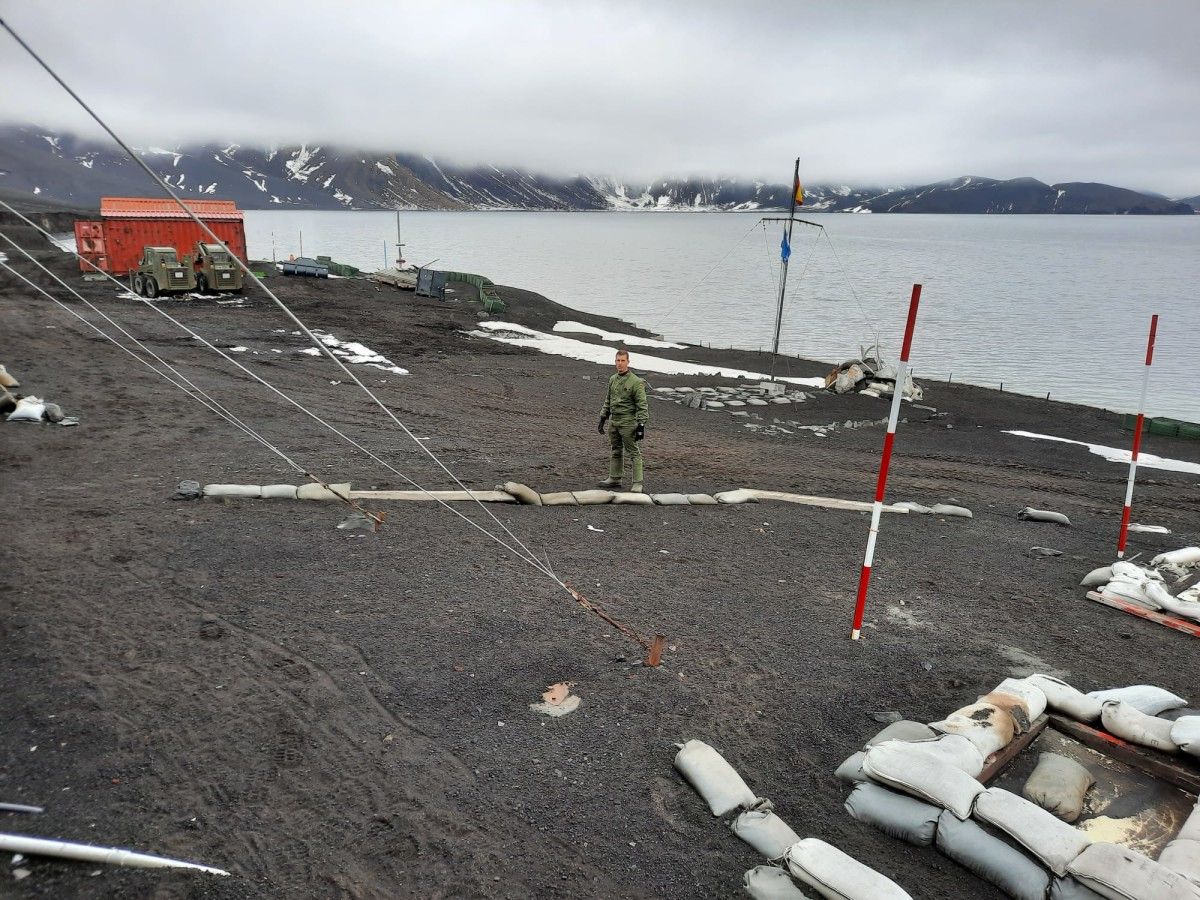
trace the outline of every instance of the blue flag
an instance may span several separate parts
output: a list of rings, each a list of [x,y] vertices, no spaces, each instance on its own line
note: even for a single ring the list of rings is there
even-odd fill
[[[787,235],[786,226],[783,231],[781,242],[781,260],[786,263],[789,260],[791,251]]]

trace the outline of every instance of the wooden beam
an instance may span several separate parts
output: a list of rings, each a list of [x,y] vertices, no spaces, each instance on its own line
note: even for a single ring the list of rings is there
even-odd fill
[[[1056,714],[1051,714],[1048,719],[1051,727],[1106,755],[1125,763],[1167,783],[1193,794],[1200,794],[1200,769],[1185,763],[1176,762],[1158,752],[1139,747],[1109,733]]]
[[[1004,747],[989,756],[985,762],[984,768],[978,777],[979,781],[985,785],[999,774],[1011,761],[1031,744],[1045,728],[1049,720],[1047,715],[1043,714],[1036,719],[1028,730],[1011,741]]]
[[[865,512],[871,512],[873,508],[873,502],[847,500],[811,495],[806,495],[770,490],[751,489],[752,493],[760,500],[773,500],[826,508]],[[888,504],[882,507],[883,512],[907,514],[908,508]]]
[[[1089,591],[1086,595],[1087,599],[1109,606],[1192,636],[1200,638],[1200,623],[1148,609],[1118,598],[1093,591]]]

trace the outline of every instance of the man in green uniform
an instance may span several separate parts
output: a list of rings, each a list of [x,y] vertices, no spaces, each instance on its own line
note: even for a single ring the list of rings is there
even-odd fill
[[[623,455],[629,455],[632,468],[632,491],[638,493],[643,491],[643,458],[639,442],[644,438],[648,415],[648,404],[644,380],[629,370],[629,354],[624,348],[617,350],[615,361],[616,373],[610,377],[597,431],[604,434],[606,422],[611,418],[608,428],[611,449],[609,477],[600,483],[602,487],[615,487],[621,484],[623,473]]]

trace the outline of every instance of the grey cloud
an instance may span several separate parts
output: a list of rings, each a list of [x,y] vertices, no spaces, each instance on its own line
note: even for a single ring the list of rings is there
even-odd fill
[[[798,153],[809,181],[896,184],[964,174],[1102,181],[1181,195],[1200,191],[1200,119],[1195,108],[1200,91],[1200,8],[1193,2],[921,3],[402,3],[208,2],[199,8],[139,3],[0,3],[6,17],[113,125],[139,143],[173,144],[207,139],[286,143],[302,141],[423,152],[460,161],[524,166],[555,173],[736,175],[781,180]],[[19,89],[0,92],[0,117],[83,131],[86,120],[5,36],[0,80]]]

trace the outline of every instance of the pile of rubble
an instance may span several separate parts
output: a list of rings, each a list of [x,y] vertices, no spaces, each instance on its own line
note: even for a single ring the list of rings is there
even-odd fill
[[[877,346],[864,350],[860,348],[860,358],[845,361],[828,373],[825,380],[826,389],[841,394],[856,392],[875,397],[891,397],[894,392],[899,373],[895,366],[880,359]],[[901,397],[911,401],[920,400],[924,397],[922,388],[914,383],[909,371],[905,376]]]

